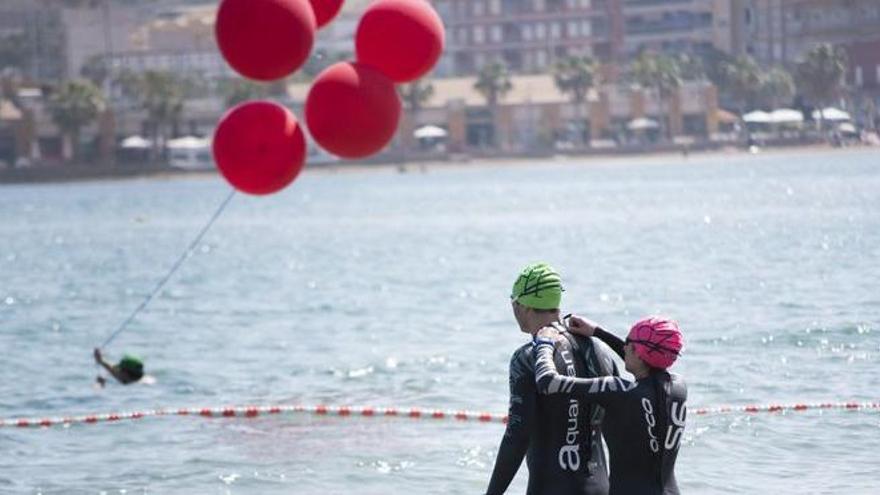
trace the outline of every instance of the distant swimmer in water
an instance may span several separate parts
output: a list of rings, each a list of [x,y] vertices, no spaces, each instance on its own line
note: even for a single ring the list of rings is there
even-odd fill
[[[602,440],[603,409],[579,398],[559,395],[538,395],[535,384],[534,349],[530,342],[516,349],[511,359],[509,370],[510,396],[508,422],[497,456],[486,495],[496,495],[505,493],[525,457],[529,469],[527,495],[606,495],[608,491],[607,463]],[[515,281],[511,295],[512,310],[521,332],[532,335],[547,324],[561,331],[559,341],[551,351],[550,366],[570,376],[593,377],[618,374],[611,349],[597,340],[567,333],[562,324],[559,308],[563,291],[561,277],[553,268],[541,262],[526,266]]]
[[[542,329],[535,336],[535,371],[537,390],[543,394],[575,397],[604,406],[607,412],[602,426],[610,456],[610,495],[679,495],[674,469],[685,425],[687,389],[682,378],[666,371],[677,359],[684,343],[677,322],[653,316],[634,324],[625,342],[585,319],[571,316],[568,329],[571,333],[599,338],[624,358],[627,370],[635,376],[635,382],[618,377],[582,378],[562,375],[555,368],[553,358],[559,331],[551,325]]]
[[[127,354],[123,356],[119,363],[112,365],[105,361],[99,348],[95,348],[93,353],[95,361],[120,383],[126,385],[141,381],[144,377],[144,369],[143,362],[138,358]],[[107,381],[103,377],[98,376],[97,381],[99,385],[103,387]]]

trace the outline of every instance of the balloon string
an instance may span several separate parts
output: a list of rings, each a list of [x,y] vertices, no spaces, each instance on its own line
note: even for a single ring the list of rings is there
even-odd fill
[[[220,216],[235,195],[235,189],[232,189],[205,225],[163,278],[159,280],[155,287],[134,310],[118,327],[114,332],[109,335],[98,348],[104,348],[118,336],[153,299],[189,257],[194,250],[211,227]]]

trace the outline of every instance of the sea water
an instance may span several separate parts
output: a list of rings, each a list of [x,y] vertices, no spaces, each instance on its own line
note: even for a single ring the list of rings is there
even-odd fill
[[[689,407],[821,401],[877,401],[880,380],[880,151],[861,150],[577,160],[411,167],[406,174],[390,168],[305,173],[291,188],[270,197],[237,196],[165,289],[104,352],[113,360],[126,351],[142,356],[156,384],[95,389],[91,349],[109,335],[157,283],[225,197],[229,187],[216,176],[0,187],[0,417],[36,417],[188,406],[317,403],[507,411],[509,355],[528,338],[518,331],[510,311],[509,290],[521,266],[545,259],[565,278],[564,310],[584,314],[620,333],[641,316],[660,312],[679,320],[687,338],[686,353],[674,367],[689,383]],[[402,419],[289,416],[247,420],[181,417],[44,429],[0,428],[0,493],[294,493],[301,494],[480,493],[485,489],[503,431],[503,425]],[[877,493],[880,476],[880,411],[810,411],[780,414],[689,416],[677,471],[683,493]],[[524,465],[509,491],[522,494],[527,473]]]

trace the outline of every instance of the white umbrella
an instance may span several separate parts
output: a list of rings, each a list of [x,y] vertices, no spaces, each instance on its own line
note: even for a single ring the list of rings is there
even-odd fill
[[[821,115],[819,110],[813,110],[813,118],[816,120],[823,119],[827,121],[846,121],[851,120],[850,114],[842,110],[838,109],[834,107],[827,107],[822,110]]]
[[[784,108],[775,110],[770,113],[770,117],[774,123],[799,123],[804,121],[803,112],[797,110]]]
[[[447,136],[448,132],[444,129],[438,126],[430,125],[426,125],[415,130],[413,134],[415,138],[419,139],[436,138],[442,138]]]
[[[853,124],[848,122],[845,122],[838,125],[838,129],[841,133],[848,134],[857,134],[858,132],[856,128]]]
[[[639,130],[654,129],[659,128],[659,123],[652,119],[642,117],[634,119],[627,124],[627,128],[634,131]]]
[[[147,149],[152,146],[152,142],[138,135],[134,135],[124,139],[120,142],[120,147],[124,149]]]
[[[742,118],[743,121],[749,123],[774,123],[773,117],[768,113],[763,111],[757,110],[759,111],[753,111],[745,114]]]
[[[166,147],[170,149],[203,149],[208,147],[210,143],[207,139],[200,138],[192,136],[188,136],[170,140],[166,143]]]

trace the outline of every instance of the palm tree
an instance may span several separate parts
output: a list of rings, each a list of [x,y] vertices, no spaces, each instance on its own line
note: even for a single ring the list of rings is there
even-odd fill
[[[500,100],[513,89],[513,86],[509,72],[505,64],[499,61],[495,61],[482,68],[474,85],[474,89],[482,95],[485,99],[491,115],[493,132],[498,127],[497,122],[497,107]],[[497,142],[493,136],[485,140],[493,143]]]
[[[249,100],[266,98],[268,95],[267,87],[263,84],[248,80],[238,79],[225,81],[222,86],[222,91],[226,107],[232,107]]]
[[[65,147],[65,159],[78,158],[80,133],[82,128],[92,123],[103,110],[105,103],[100,90],[91,82],[83,80],[73,80],[62,84],[55,90],[49,100],[49,111],[52,119],[61,131],[70,144],[70,148]]]
[[[578,57],[570,56],[557,63],[554,69],[554,81],[558,89],[569,97],[575,105],[578,130],[578,140],[583,144],[584,137],[583,120],[583,110],[589,91],[598,84],[598,67],[595,61],[589,57]]]
[[[168,72],[148,71],[141,74],[127,74],[122,81],[124,92],[137,100],[139,107],[147,113],[147,120],[150,126],[154,145],[153,150],[153,160],[157,158],[164,143],[168,136],[168,130],[180,117],[183,111],[185,84]]]
[[[483,67],[479,74],[474,87],[486,100],[488,106],[494,111],[500,101],[513,87],[510,75],[505,64],[499,61],[495,61]]]
[[[846,52],[841,48],[827,43],[823,43],[816,46],[806,54],[803,60],[798,63],[796,67],[797,83],[802,93],[820,108],[820,129],[824,118],[822,109],[829,104],[839,95],[844,85],[844,78],[847,71],[848,63]]]
[[[763,101],[772,108],[776,108],[789,105],[796,92],[794,80],[790,73],[782,67],[773,67],[767,71],[761,78],[760,93]]]
[[[753,107],[762,87],[762,80],[761,69],[755,61],[749,56],[741,56],[734,59],[722,62],[720,66],[720,75],[722,83],[722,89],[728,93],[738,105],[741,115]]]
[[[404,146],[408,148],[413,138],[413,133],[418,124],[418,115],[421,110],[434,94],[434,87],[432,83],[425,79],[419,79],[406,84],[397,85],[398,92],[405,107],[408,111],[408,120],[411,124],[408,128],[404,130]]]
[[[666,103],[674,91],[680,88],[682,81],[680,68],[675,58],[665,55],[642,52],[639,56],[631,65],[630,70],[631,76],[641,87],[655,90],[658,96],[661,113],[666,114],[664,110]],[[668,123],[664,123],[667,139],[672,139],[672,129]]]

